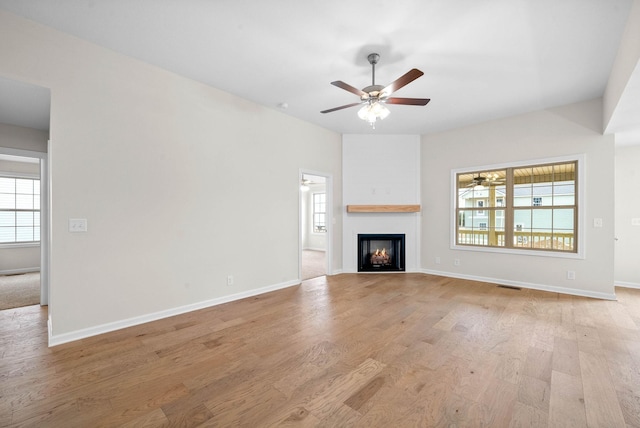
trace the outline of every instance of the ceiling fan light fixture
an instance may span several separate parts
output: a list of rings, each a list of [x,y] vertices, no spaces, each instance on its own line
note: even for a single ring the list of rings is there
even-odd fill
[[[377,101],[371,103],[367,103],[358,111],[358,115],[360,119],[365,120],[373,126],[378,118],[379,119],[382,120],[387,117],[390,113],[389,109],[382,103]]]
[[[300,187],[300,191],[305,192],[309,191],[310,187],[309,186],[310,181],[306,179],[302,179],[301,182]]]

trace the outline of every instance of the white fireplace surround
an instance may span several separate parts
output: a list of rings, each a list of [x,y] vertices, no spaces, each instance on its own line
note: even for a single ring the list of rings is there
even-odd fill
[[[420,204],[420,137],[411,135],[343,135],[343,228],[343,272],[357,273],[357,248],[358,234],[405,234],[405,254],[406,272],[419,272],[420,250],[420,222],[421,212],[385,213],[346,213],[346,205],[397,205]]]

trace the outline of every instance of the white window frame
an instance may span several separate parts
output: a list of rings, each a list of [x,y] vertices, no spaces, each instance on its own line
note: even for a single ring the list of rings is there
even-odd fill
[[[585,241],[586,209],[585,198],[586,168],[586,156],[582,154],[573,155],[496,164],[465,167],[451,170],[450,183],[450,248],[454,250],[509,254],[558,258],[585,259]],[[535,165],[568,162],[577,162],[576,193],[578,214],[577,219],[577,245],[576,252],[544,251],[499,247],[456,245],[456,226],[457,216],[456,212],[457,196],[457,174],[472,171],[494,170],[523,167]]]
[[[326,199],[327,197],[326,192],[314,192],[311,197],[312,213],[311,230],[312,234],[322,235],[326,234],[327,230],[327,210],[326,212],[327,203]],[[316,195],[324,195],[324,201],[325,211],[322,212],[316,211],[316,204],[315,199]],[[324,220],[324,231],[316,231],[316,215],[321,215]]]
[[[32,247],[38,247],[41,245],[42,235],[42,224],[39,225],[40,232],[40,236],[38,240],[28,241],[0,242],[0,248]],[[0,177],[10,178],[15,179],[27,179],[32,180],[39,181],[40,190],[42,193],[42,181],[40,176],[35,174],[29,174],[16,172],[12,172],[0,171]],[[38,210],[32,210],[37,213],[41,221],[42,211],[42,205]]]

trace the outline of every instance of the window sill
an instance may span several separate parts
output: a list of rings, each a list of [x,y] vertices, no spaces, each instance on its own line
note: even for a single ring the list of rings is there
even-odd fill
[[[572,253],[553,251],[527,250],[525,249],[514,249],[499,247],[482,247],[458,245],[451,245],[451,250],[456,250],[478,252],[495,253],[515,255],[534,256],[558,258],[577,259],[585,259],[584,255],[577,253]]]
[[[9,243],[0,243],[0,249],[18,248],[35,247],[40,247],[40,243],[39,241],[37,242],[31,242]]]

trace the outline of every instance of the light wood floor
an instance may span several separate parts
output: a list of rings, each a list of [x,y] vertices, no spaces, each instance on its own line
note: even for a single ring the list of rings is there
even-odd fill
[[[77,427],[241,426],[404,427],[640,427],[640,290],[617,289],[618,301],[605,301],[526,290],[505,289],[494,285],[419,274],[365,275],[348,274],[306,281],[302,285],[49,349],[46,345],[46,308],[32,307],[0,312],[0,426]]]

